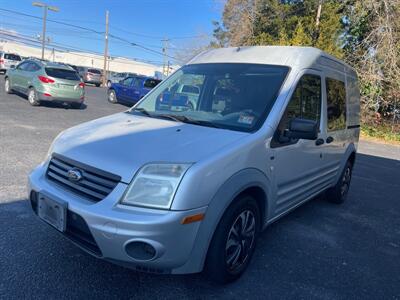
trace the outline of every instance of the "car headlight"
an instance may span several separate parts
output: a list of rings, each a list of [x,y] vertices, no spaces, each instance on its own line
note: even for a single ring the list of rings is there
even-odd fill
[[[190,164],[180,164],[161,163],[157,164],[149,164],[142,167],[129,186],[121,201],[122,204],[128,205],[150,207],[164,209],[169,209],[171,205],[177,189],[185,173],[190,166]]]

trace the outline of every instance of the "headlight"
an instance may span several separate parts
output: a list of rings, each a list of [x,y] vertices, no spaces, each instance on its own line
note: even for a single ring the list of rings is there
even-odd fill
[[[177,164],[162,163],[158,164],[149,164],[144,166],[138,173],[130,184],[125,194],[122,199],[121,203],[128,205],[151,207],[165,209],[169,209],[171,205],[178,186],[185,173],[190,166],[189,164]]]

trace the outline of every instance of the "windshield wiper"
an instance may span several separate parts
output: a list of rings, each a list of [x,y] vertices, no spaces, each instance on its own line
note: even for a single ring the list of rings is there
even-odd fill
[[[193,118],[189,118],[183,115],[164,114],[160,114],[155,117],[157,117],[164,118],[185,123],[191,124],[204,126],[216,128],[220,128],[221,127],[209,121],[192,119]]]
[[[139,112],[149,117],[152,117],[153,115],[149,113],[146,109],[139,107],[135,108],[134,107],[131,111],[130,109],[130,112],[135,111]]]

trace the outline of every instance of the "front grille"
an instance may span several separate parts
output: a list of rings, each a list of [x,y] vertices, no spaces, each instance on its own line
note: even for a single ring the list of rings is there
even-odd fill
[[[121,179],[121,177],[98,169],[70,159],[58,154],[53,154],[52,158],[50,161],[46,174],[48,179],[75,193],[76,193],[90,200],[98,202],[108,196]],[[79,181],[72,181],[68,176],[68,172],[71,170],[77,170],[83,176]]]

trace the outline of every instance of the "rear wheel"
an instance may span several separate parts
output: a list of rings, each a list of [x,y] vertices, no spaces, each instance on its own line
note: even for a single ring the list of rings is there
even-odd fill
[[[347,161],[347,162],[339,180],[335,186],[331,188],[326,191],[326,195],[328,199],[330,202],[340,204],[344,202],[347,198],[348,193],[351,181],[353,165],[351,161]]]
[[[82,107],[82,103],[70,103],[70,107],[74,109],[80,109]]]
[[[11,94],[12,92],[12,91],[9,79],[7,77],[5,80],[5,91],[7,94]]]
[[[95,85],[96,87],[100,87],[100,84],[96,83]]]
[[[40,105],[40,100],[39,102],[37,94],[34,88],[30,88],[28,92],[28,99],[29,103],[33,106],[37,106]]]
[[[236,200],[227,210],[224,214],[215,232],[208,251],[205,269],[206,274],[213,280],[220,283],[227,283],[236,280],[241,276],[248,266],[254,251],[260,227],[260,214],[258,206],[256,202],[252,197],[245,195]]]
[[[108,101],[112,103],[116,103],[118,102],[116,94],[114,90],[109,90],[108,93]]]

